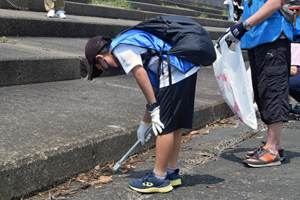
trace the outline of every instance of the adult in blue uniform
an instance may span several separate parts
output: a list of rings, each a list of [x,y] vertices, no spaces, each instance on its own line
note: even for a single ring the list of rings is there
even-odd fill
[[[278,11],[281,6],[281,0],[244,0],[243,22],[232,26],[225,36],[226,40],[237,42],[241,41],[241,47],[248,50],[248,54],[252,73],[252,81],[255,99],[261,114],[261,118],[268,128],[268,138],[266,143],[261,147],[252,152],[246,153],[250,158],[243,160],[245,164],[252,167],[263,167],[267,166],[280,165],[285,156],[283,148],[281,144],[282,127],[283,123],[288,121],[289,113],[289,101],[288,97],[289,91],[289,85],[288,87],[291,59],[291,43],[293,36],[292,27]]]

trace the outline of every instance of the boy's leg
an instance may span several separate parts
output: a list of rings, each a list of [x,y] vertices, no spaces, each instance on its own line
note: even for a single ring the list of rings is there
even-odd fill
[[[181,129],[178,129],[173,132],[169,134],[157,136],[156,145],[156,154],[155,171],[161,172],[165,172],[167,171],[167,167],[168,165],[173,166],[177,166],[178,154],[179,154],[181,141],[182,133]]]
[[[169,179],[171,183],[172,186],[178,186],[182,184],[181,180],[181,176],[179,174],[179,170],[177,166],[178,158],[179,153],[180,149],[182,134],[182,129],[178,129],[174,131],[174,143],[173,150],[171,156],[169,160],[167,171],[167,179]]]
[[[166,179],[167,175],[167,168],[168,162],[172,153],[173,148],[174,144],[174,132],[171,133],[163,135],[158,135],[156,141],[156,158],[155,167],[153,171],[148,172],[145,176],[140,179],[132,181],[130,181],[129,186],[132,189],[139,192],[144,193],[149,193],[158,192],[163,193],[171,191],[173,188],[170,181]]]
[[[164,135],[158,135],[156,141],[156,157],[155,166],[154,170],[158,172],[165,173],[167,172],[167,168],[168,164],[173,152],[175,138],[174,136],[174,132]]]
[[[178,157],[180,149],[182,134],[182,129],[178,129],[174,131],[174,144],[171,156],[168,164],[169,166],[173,166],[176,167],[177,165]]]

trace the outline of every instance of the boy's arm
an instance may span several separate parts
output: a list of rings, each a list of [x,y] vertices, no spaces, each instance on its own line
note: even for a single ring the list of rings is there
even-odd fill
[[[152,104],[155,103],[156,103],[156,99],[154,91],[151,84],[150,80],[146,71],[141,65],[136,65],[131,71],[135,77],[138,84],[147,100],[147,102]],[[161,133],[164,128],[164,124],[160,121],[160,106],[158,106],[155,108],[151,111],[150,112],[149,110],[152,123],[152,129],[153,133],[157,136],[160,132]],[[147,112],[145,114],[146,117],[148,117]],[[138,136],[139,138],[139,134],[138,132]],[[144,137],[146,136],[142,136],[140,137]]]
[[[136,80],[144,95],[148,103],[154,103],[156,102],[156,98],[151,84],[150,80],[146,71],[141,65],[136,65],[131,71],[135,77]]]

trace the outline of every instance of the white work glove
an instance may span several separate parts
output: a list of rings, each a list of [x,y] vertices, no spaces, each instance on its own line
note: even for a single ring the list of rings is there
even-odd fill
[[[153,111],[149,111],[150,113],[150,114],[152,121],[152,128],[153,132],[156,136],[163,131],[161,130],[164,129],[164,125],[160,120],[160,106],[157,106]]]
[[[137,131],[137,137],[140,141],[141,140],[142,145],[146,144],[144,143],[146,142],[151,138],[151,134],[150,132],[146,138],[145,139],[145,134],[147,130],[151,127],[151,123],[147,123],[142,120],[139,127]]]

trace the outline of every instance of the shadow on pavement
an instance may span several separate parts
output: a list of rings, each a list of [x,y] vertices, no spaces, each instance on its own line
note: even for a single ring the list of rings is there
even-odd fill
[[[216,177],[208,174],[201,175],[195,174],[197,175],[183,175],[182,178],[183,186],[187,187],[192,186],[203,184],[205,185],[216,184],[222,182],[226,181],[225,180],[221,178]]]

